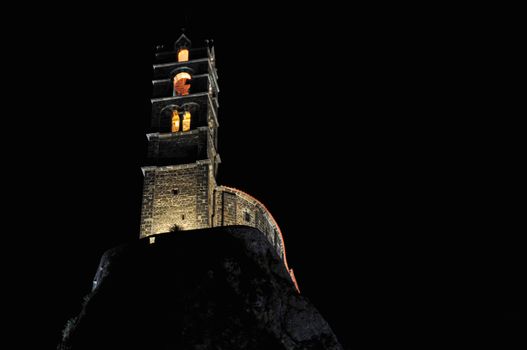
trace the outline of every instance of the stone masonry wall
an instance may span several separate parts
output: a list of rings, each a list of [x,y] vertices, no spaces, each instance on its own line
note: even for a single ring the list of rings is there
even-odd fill
[[[209,203],[209,161],[184,165],[160,167],[150,167],[144,168],[145,174],[143,197],[141,227],[141,237],[170,231],[175,225],[182,230],[196,229],[210,227],[210,218],[211,214]]]
[[[216,211],[215,216],[217,219],[216,226],[223,226],[236,225],[236,213],[237,201],[236,194],[231,192],[223,191],[218,187],[216,194]]]
[[[140,236],[141,238],[151,234],[152,230],[153,220],[153,204],[155,184],[155,167],[151,167],[147,168],[143,168],[144,175],[143,188],[143,193],[141,213]]]
[[[149,139],[147,156],[149,159],[162,160],[168,160],[174,165],[194,162],[196,160],[208,159],[207,149],[208,141],[208,129],[205,127],[201,127],[184,133],[170,134],[149,134]]]
[[[271,214],[264,205],[251,196],[239,190],[219,185],[216,189],[216,199],[215,226],[245,225],[257,228],[264,234],[270,243],[274,246],[277,253],[285,262],[285,252],[283,240],[278,226]]]

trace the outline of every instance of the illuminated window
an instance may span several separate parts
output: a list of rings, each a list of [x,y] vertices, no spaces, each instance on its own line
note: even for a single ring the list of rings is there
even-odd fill
[[[179,115],[177,111],[173,111],[172,114],[172,123],[171,132],[178,132],[180,128],[180,119]]]
[[[182,72],[177,74],[174,78],[174,96],[179,96],[188,95],[189,93],[190,84],[187,84],[187,80],[188,80],[192,79],[190,74],[185,72]]]
[[[189,50],[184,48],[178,51],[178,62],[188,61],[189,59]]]
[[[183,120],[182,131],[186,131],[190,130],[191,120],[191,115],[190,111],[185,111],[184,113]]]

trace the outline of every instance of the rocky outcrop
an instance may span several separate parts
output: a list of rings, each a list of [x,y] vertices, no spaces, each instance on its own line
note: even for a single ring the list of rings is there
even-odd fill
[[[87,297],[79,316],[69,322],[65,330],[60,350],[103,349],[282,349],[342,349],[327,323],[305,296],[298,293],[283,263],[262,233],[256,229],[242,226],[231,226],[158,235],[152,245],[148,238],[109,250],[103,256],[95,279],[93,292]]]

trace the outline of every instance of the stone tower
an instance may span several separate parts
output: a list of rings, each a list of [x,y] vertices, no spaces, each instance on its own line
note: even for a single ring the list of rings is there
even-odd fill
[[[237,189],[216,184],[216,176],[220,159],[217,148],[218,128],[218,95],[219,91],[214,49],[208,42],[205,47],[191,49],[191,42],[183,33],[175,43],[173,49],[156,53],[156,61],[153,67],[153,89],[151,117],[151,129],[147,136],[148,142],[147,163],[142,169],[144,177],[140,238],[176,230],[186,230],[234,225],[244,225],[258,228],[273,246],[277,254],[283,261],[294,283],[296,283],[292,270],[288,267],[282,233],[277,223],[264,205],[249,194]],[[150,241],[155,242],[155,237],[151,237]]]
[[[148,142],[147,165],[142,168],[144,176],[142,211],[140,237],[171,231],[175,228],[181,230],[211,227],[213,223],[213,193],[216,186],[215,178],[220,160],[217,150],[218,106],[218,91],[217,77],[213,47],[191,48],[191,42],[183,33],[176,42],[173,49],[166,52],[158,52],[155,57],[156,61],[153,67],[153,88],[151,120],[151,131],[147,136]]]

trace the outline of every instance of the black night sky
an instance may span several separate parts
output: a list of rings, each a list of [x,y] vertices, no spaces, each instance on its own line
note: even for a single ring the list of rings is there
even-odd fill
[[[524,306],[521,298],[520,229],[515,226],[521,212],[512,199],[520,194],[514,182],[520,178],[516,154],[519,144],[515,122],[495,123],[516,114],[511,103],[519,94],[506,85],[494,94],[486,88],[497,84],[500,75],[487,69],[505,42],[491,50],[480,42],[494,39],[493,30],[474,24],[464,26],[464,16],[439,19],[427,10],[418,18],[407,15],[394,18],[390,9],[287,9],[249,5],[219,7],[195,6],[184,11],[146,8],[132,11],[103,11],[80,8],[56,19],[39,20],[30,39],[14,40],[9,53],[14,80],[10,112],[4,113],[10,138],[3,169],[13,180],[3,186],[20,188],[10,205],[18,214],[7,234],[16,238],[18,247],[8,246],[10,263],[22,268],[15,276],[12,290],[24,297],[19,306],[20,325],[36,327],[19,342],[37,341],[41,348],[53,348],[67,319],[78,313],[83,296],[88,293],[101,254],[107,249],[138,238],[142,181],[140,168],[146,145],[144,132],[148,124],[152,56],[154,45],[176,39],[184,25],[195,46],[208,38],[214,39],[220,81],[219,184],[237,187],[255,196],[270,209],[283,231],[290,265],[294,270],[301,289],[325,317],[345,347],[372,348],[382,344],[420,345],[446,343],[459,335],[490,340],[514,331]],[[35,23],[28,17],[20,21],[20,30]]]

